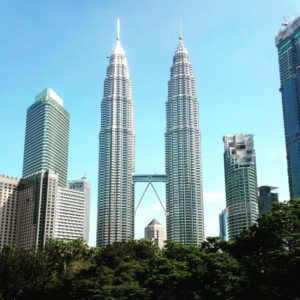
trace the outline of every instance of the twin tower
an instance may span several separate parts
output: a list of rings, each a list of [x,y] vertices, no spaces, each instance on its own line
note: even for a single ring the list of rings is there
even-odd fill
[[[97,240],[97,246],[104,246],[117,242],[127,241],[134,238],[134,209],[135,209],[133,176],[135,168],[134,104],[132,95],[128,64],[125,52],[121,45],[118,22],[116,45],[109,59],[104,86],[104,93],[101,105],[101,128],[99,136],[99,166],[98,189]],[[201,151],[201,135],[199,129],[199,123],[198,102],[196,94],[196,86],[188,53],[181,34],[173,60],[170,79],[168,83],[168,99],[166,105],[165,156],[167,181],[166,190],[167,239],[190,245],[199,245],[204,239],[203,197]]]

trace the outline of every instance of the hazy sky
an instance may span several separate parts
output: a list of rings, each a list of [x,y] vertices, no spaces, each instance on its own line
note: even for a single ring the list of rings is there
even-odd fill
[[[291,19],[300,14],[299,0],[187,0],[183,1],[165,0],[82,1],[78,0],[26,1],[1,0],[0,8],[0,173],[20,177],[22,171],[26,110],[34,101],[34,96],[47,87],[52,87],[64,100],[65,107],[70,114],[69,179],[77,179],[86,174],[92,185],[90,245],[95,245],[97,203],[98,135],[100,128],[100,104],[103,94],[103,83],[109,56],[115,44],[117,17],[121,19],[121,42],[127,54],[130,69],[135,107],[136,155],[136,173],[164,173],[165,103],[167,99],[167,88],[173,56],[178,43],[180,17],[183,24],[184,43],[189,51],[197,84],[197,90],[200,106],[200,123],[202,134],[202,146],[204,191],[205,231],[207,236],[218,235],[218,214],[225,206],[223,152],[222,136],[226,134],[245,133],[254,133],[257,162],[258,185],[270,185],[279,187],[280,200],[288,199],[288,191],[281,98],[279,91],[279,77],[277,55],[274,38],[281,26],[283,18]],[[136,238],[143,237],[144,227],[155,217],[164,224],[164,214],[154,193],[149,190],[136,214]],[[140,183],[136,188],[136,203],[140,199],[144,186]],[[164,187],[161,183],[158,188],[161,199],[165,200]]]

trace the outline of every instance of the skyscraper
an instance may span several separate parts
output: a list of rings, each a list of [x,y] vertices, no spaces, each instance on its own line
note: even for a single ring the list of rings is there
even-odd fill
[[[166,115],[167,123],[165,137],[166,169],[168,180],[166,186],[167,231],[167,239],[191,245],[199,245],[204,239],[203,200],[201,152],[200,139],[198,107],[198,102],[196,94],[196,85],[188,52],[184,45],[182,36],[180,36],[179,43],[173,59],[173,64],[171,68],[171,75],[168,85],[168,99],[166,105]]]
[[[126,241],[134,237],[134,188],[132,178],[134,171],[134,139],[135,141],[133,118],[134,103],[132,98],[131,85],[126,55],[120,43],[119,26],[118,22],[117,38],[116,45],[110,57],[108,66],[104,83],[104,93],[101,105],[101,128],[99,136],[99,166],[98,189],[97,243],[97,246],[104,246],[119,241]]]
[[[257,192],[256,158],[254,148],[253,135],[236,134],[236,135],[223,137],[224,145],[224,159],[225,177],[226,199],[226,206],[228,209],[228,221],[229,239],[235,238],[240,234],[243,229],[247,228],[256,222],[258,215]]]
[[[288,172],[290,196],[292,198],[300,198],[300,16],[293,21],[284,28],[285,29],[280,30],[275,40],[278,50],[280,77],[280,90],[282,98],[283,115],[285,132],[285,138],[287,154]]]
[[[278,193],[275,193],[271,191],[277,189],[277,187],[266,186],[262,186],[258,188],[259,192],[258,201],[259,211],[259,215],[261,216],[270,212],[272,208],[273,203],[275,203],[279,201],[278,198]]]
[[[145,239],[148,240],[153,241],[158,247],[162,249],[164,245],[165,237],[165,229],[157,219],[153,219],[145,228]]]
[[[219,215],[219,226],[220,234],[219,236],[221,240],[228,241],[228,228],[227,224],[228,214],[228,210],[227,208],[223,210],[222,211]]]
[[[35,103],[29,107],[27,111],[26,128],[23,169],[23,177],[25,177],[39,171],[51,169],[59,174],[59,185],[66,188],[67,182],[68,154],[69,132],[69,115],[63,106],[63,101],[52,89],[47,88],[35,97]]]

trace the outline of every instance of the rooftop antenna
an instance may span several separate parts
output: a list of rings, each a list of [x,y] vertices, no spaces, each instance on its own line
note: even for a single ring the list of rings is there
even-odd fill
[[[120,21],[118,17],[117,20],[117,40],[120,40]]]
[[[180,18],[180,34],[179,39],[182,40],[183,39],[183,35],[182,24],[182,18]]]
[[[283,17],[283,19],[282,26],[286,26],[285,27],[289,25],[289,23],[285,17]]]

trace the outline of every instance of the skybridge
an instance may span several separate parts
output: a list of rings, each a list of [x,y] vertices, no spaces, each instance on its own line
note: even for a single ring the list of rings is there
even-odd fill
[[[134,215],[136,215],[137,210],[139,207],[149,187],[150,186],[151,186],[156,196],[160,203],[165,214],[166,216],[167,214],[166,209],[161,200],[153,184],[154,183],[167,183],[167,175],[161,174],[135,174],[137,175],[133,175],[133,182],[134,184],[139,183],[148,183],[140,199],[136,208],[135,207]]]

